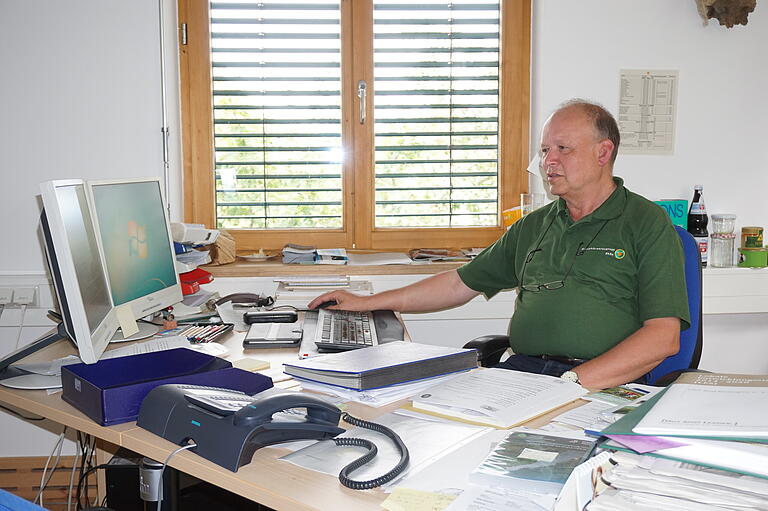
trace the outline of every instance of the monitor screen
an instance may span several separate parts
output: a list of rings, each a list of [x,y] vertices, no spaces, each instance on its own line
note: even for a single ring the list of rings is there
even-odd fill
[[[135,320],[178,302],[182,299],[175,263],[175,257],[158,179],[140,179],[128,181],[89,182],[93,208],[112,299],[115,306],[130,304]]]
[[[95,363],[118,327],[111,300],[105,270],[99,254],[96,232],[89,209],[85,187],[83,181],[54,181],[41,184],[41,191],[44,209],[42,226],[46,245],[46,252],[64,324],[68,335],[78,346],[80,357],[85,363]]]

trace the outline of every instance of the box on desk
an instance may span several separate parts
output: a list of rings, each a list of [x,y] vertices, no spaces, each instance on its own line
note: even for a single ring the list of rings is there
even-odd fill
[[[232,367],[231,363],[223,359],[184,348],[168,350],[103,360],[95,364],[75,364],[62,367],[63,399],[103,426],[108,426],[136,420],[142,400],[154,387],[164,384],[181,383],[225,388],[253,394],[273,387],[271,378]]]

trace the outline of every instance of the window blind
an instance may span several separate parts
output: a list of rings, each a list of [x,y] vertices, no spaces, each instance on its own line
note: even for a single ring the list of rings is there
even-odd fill
[[[471,1],[421,0],[417,2],[374,2],[375,227],[445,227],[498,225],[499,195],[498,185],[499,75],[499,2]]]
[[[211,2],[211,52],[215,156],[217,225],[221,228],[289,229],[294,228],[340,228],[342,224],[342,194],[340,12],[340,0],[304,1],[271,0],[264,2]]]

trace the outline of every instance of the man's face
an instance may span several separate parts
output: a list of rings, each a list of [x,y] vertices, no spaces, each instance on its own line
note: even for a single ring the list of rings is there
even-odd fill
[[[545,173],[551,194],[568,199],[590,198],[592,193],[599,193],[600,187],[606,178],[606,172],[610,175],[610,169],[606,170],[605,167],[610,158],[610,153],[606,156],[605,152],[612,149],[612,144],[608,140],[599,141],[589,119],[579,108],[567,108],[556,113],[546,122],[542,132],[540,147],[541,164]]]

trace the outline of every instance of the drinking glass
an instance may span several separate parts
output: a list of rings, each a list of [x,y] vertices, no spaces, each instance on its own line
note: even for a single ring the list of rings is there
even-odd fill
[[[521,206],[521,215],[524,216],[533,211],[546,204],[546,195],[543,193],[522,193],[520,202]]]

